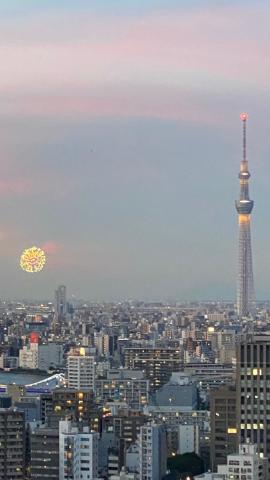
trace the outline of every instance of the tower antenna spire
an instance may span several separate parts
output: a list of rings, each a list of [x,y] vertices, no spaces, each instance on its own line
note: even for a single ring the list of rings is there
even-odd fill
[[[248,170],[248,166],[246,152],[246,124],[248,117],[247,113],[243,113],[239,116],[243,124],[243,157],[241,161],[239,177],[240,183],[240,198],[236,202],[236,209],[238,214],[239,226],[239,246],[238,267],[237,308],[238,314],[240,318],[252,313],[254,306],[255,297],[254,294],[253,271],[252,264],[251,239],[250,230],[250,219],[253,206],[253,202],[249,197],[249,182],[250,174]]]
[[[246,113],[241,113],[240,118],[242,120],[243,126],[243,161],[245,162],[247,161],[246,150],[246,125],[248,117],[248,114]]]

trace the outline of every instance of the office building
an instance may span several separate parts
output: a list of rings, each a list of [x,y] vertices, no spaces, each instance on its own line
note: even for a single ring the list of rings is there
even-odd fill
[[[162,480],[162,479],[166,472],[167,464],[166,432],[163,425],[149,424],[148,425],[142,426],[140,430],[139,441],[139,454],[140,458],[139,475],[139,480]]]
[[[248,168],[248,164],[246,152],[246,133],[247,113],[241,114],[241,119],[243,123],[243,157],[240,166],[239,181],[240,179],[240,198],[235,203],[238,215],[239,231],[238,278],[237,279],[237,312],[240,317],[246,316],[251,313],[254,307],[255,296],[254,293],[253,274],[252,259],[251,240],[250,227],[250,218],[254,203],[249,197],[249,182],[250,174]]]
[[[248,443],[257,444],[260,457],[269,460],[270,456],[270,408],[269,404],[270,398],[270,388],[269,384],[270,376],[270,335],[247,335],[243,337],[237,349],[237,373],[236,390],[238,431],[239,443]],[[269,464],[265,476],[266,480],[270,479]]]
[[[236,402],[236,390],[234,385],[224,385],[210,391],[210,413],[211,435],[210,451],[211,461],[211,470],[216,472],[218,463],[219,465],[226,464],[228,454],[236,452],[237,448],[237,441],[238,437],[237,435]]]
[[[61,330],[61,324],[65,322],[66,317],[67,313],[67,306],[66,291],[66,287],[67,286],[61,285],[55,290],[54,307],[54,313],[53,326],[54,332],[55,334],[59,334]]]
[[[59,424],[59,480],[96,480],[98,476],[98,441],[99,435],[93,432],[87,427],[73,426],[71,422],[67,421],[61,421]]]
[[[30,436],[31,454],[31,459],[30,463],[31,471],[31,480],[59,480],[59,433],[58,429],[50,429],[43,426],[39,428],[36,428],[32,431]]]
[[[64,318],[67,312],[67,307],[66,290],[66,286],[62,285],[60,285],[55,291],[55,304],[54,306],[55,310],[55,314],[59,319]]]
[[[24,414],[25,413],[13,408],[7,409],[0,409],[0,446],[1,444],[0,453],[0,480],[24,480],[25,476],[25,419]]]
[[[72,349],[69,353],[67,359],[68,381],[68,386],[79,390],[85,388],[89,388],[94,390],[95,372],[94,357],[87,354],[85,348],[80,348],[76,349]]]

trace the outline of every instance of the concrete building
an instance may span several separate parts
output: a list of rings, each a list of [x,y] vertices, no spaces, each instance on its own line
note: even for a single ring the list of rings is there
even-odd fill
[[[110,415],[104,418],[103,419],[103,425],[102,430],[108,432],[113,432],[117,438],[124,440],[126,446],[130,445],[131,443],[135,442],[140,432],[140,428],[146,422],[148,417],[142,414],[138,415],[134,414],[134,412],[127,410],[121,414],[115,415]]]
[[[54,369],[61,367],[63,364],[63,346],[55,343],[43,344],[39,344],[39,339],[38,334],[31,334],[30,340],[30,344],[22,348],[19,353],[19,364],[20,368],[27,369],[37,369],[47,371],[51,368]]]
[[[142,426],[140,430],[139,441],[139,453],[140,457],[139,476],[139,480],[161,480],[166,473],[167,463],[166,434],[165,429],[162,425],[148,424],[149,425]]]
[[[109,478],[114,475],[118,475],[120,473],[121,467],[120,453],[118,449],[114,448],[110,448],[108,452],[108,468],[107,470]]]
[[[178,454],[182,454],[190,452],[190,453],[194,452],[199,455],[199,442],[200,444],[199,426],[197,425],[188,425],[184,424],[178,426]]]
[[[33,334],[30,338],[30,342],[29,345],[24,346],[19,352],[19,364],[20,368],[27,369],[38,369],[38,358],[39,340],[38,336],[33,337]]]
[[[236,390],[234,385],[225,385],[210,391],[210,413],[211,435],[210,451],[211,463],[211,467],[212,471],[217,471],[217,465],[227,464],[227,454],[234,453],[237,449],[237,438],[236,399]]]
[[[0,480],[24,480],[25,476],[25,423],[24,412],[11,408],[9,409],[0,409],[0,446],[1,444],[0,453]]]
[[[216,473],[206,472],[208,473],[199,474],[201,475],[196,475],[194,478],[194,480],[226,480],[225,476],[224,474]]]
[[[77,389],[88,388],[94,390],[95,382],[95,370],[94,357],[87,354],[85,348],[81,348],[77,349],[72,349],[69,353],[67,359],[68,381],[68,387]]]
[[[47,371],[50,369],[56,369],[63,366],[63,346],[59,344],[54,343],[45,344],[39,345],[38,352],[38,366],[39,370]]]
[[[0,354],[0,368],[9,370],[16,369],[19,367],[19,361],[18,357],[12,356],[10,356],[5,353],[4,352],[1,356]]]
[[[110,476],[109,480],[136,480],[136,477],[134,473],[128,473],[124,467],[123,468],[119,474],[120,475],[114,475]]]
[[[127,403],[130,408],[134,410],[142,410],[144,406],[148,403],[149,395],[149,380],[144,379],[142,375],[138,379],[136,373],[142,373],[142,372],[123,370],[117,370],[114,375],[109,371],[106,379],[97,379],[95,383],[95,393],[97,402],[103,404],[110,399],[123,400]]]
[[[171,380],[151,395],[148,408],[148,412],[155,411],[158,406],[162,412],[169,411],[171,412],[176,411],[190,411],[197,410],[198,406],[198,392],[196,384],[187,376],[183,377],[180,376],[177,380],[175,375]]]
[[[67,416],[75,422],[82,421],[92,429],[99,432],[99,425],[100,417],[99,412],[94,403],[93,392],[89,389],[82,389],[78,390],[73,388],[56,388],[52,394],[52,410],[62,418]]]
[[[58,429],[52,429],[44,427],[39,428],[36,428],[32,431],[30,436],[31,454],[31,459],[30,463],[31,469],[31,480],[59,480],[59,433]]]
[[[270,407],[269,409],[270,393],[269,383],[270,375],[270,335],[246,335],[242,340],[237,349],[237,379],[236,386],[238,431],[239,443],[249,443],[257,444],[258,448],[259,456],[268,460],[268,467],[265,479],[268,480],[270,477],[269,463],[270,453]]]
[[[218,473],[223,474],[226,480],[264,480],[265,478],[263,471],[263,462],[260,458],[258,453],[257,446],[253,444],[241,444],[239,447],[239,454],[234,454],[228,455],[227,460],[227,465],[218,466]]]
[[[67,307],[66,290],[66,286],[62,285],[60,285],[55,291],[55,302],[54,304],[55,314],[58,319],[64,318],[67,312]]]
[[[67,421],[61,421],[59,424],[59,480],[96,480],[98,477],[98,441],[99,435],[90,431],[88,427],[79,428],[78,426],[73,426],[71,422]]]
[[[155,348],[147,347],[143,348],[139,347],[135,347],[131,348],[125,348],[124,352],[125,360],[125,368],[136,369],[144,371],[146,378],[150,380],[150,389],[153,391],[161,387],[168,382],[173,371],[180,371],[183,360],[183,351],[179,348]]]
[[[137,475],[139,474],[140,466],[140,450],[138,440],[136,443],[132,443],[126,450],[125,461],[125,465],[129,472],[133,473]]]

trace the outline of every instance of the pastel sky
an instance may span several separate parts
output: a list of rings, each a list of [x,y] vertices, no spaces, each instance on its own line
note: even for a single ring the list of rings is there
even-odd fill
[[[66,283],[70,295],[91,300],[118,300],[130,298],[153,300],[234,299],[237,253],[237,219],[233,201],[238,195],[238,173],[241,156],[241,127],[239,117],[241,111],[249,111],[248,152],[251,174],[251,196],[255,201],[252,230],[255,282],[257,299],[269,298],[270,269],[269,174],[269,166],[270,42],[270,5],[268,1],[154,0],[0,0],[0,243],[0,297],[35,298],[51,298],[56,285]],[[21,271],[18,265],[21,250],[32,245],[44,246],[48,256],[47,266],[42,273],[34,276]]]

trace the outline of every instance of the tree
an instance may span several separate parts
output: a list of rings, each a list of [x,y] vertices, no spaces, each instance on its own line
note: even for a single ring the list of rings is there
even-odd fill
[[[192,475],[196,475],[200,474],[204,472],[204,463],[202,459],[194,452],[190,453],[186,453],[181,455],[176,455],[167,459],[167,465],[168,469],[172,472],[177,472],[181,474]]]

